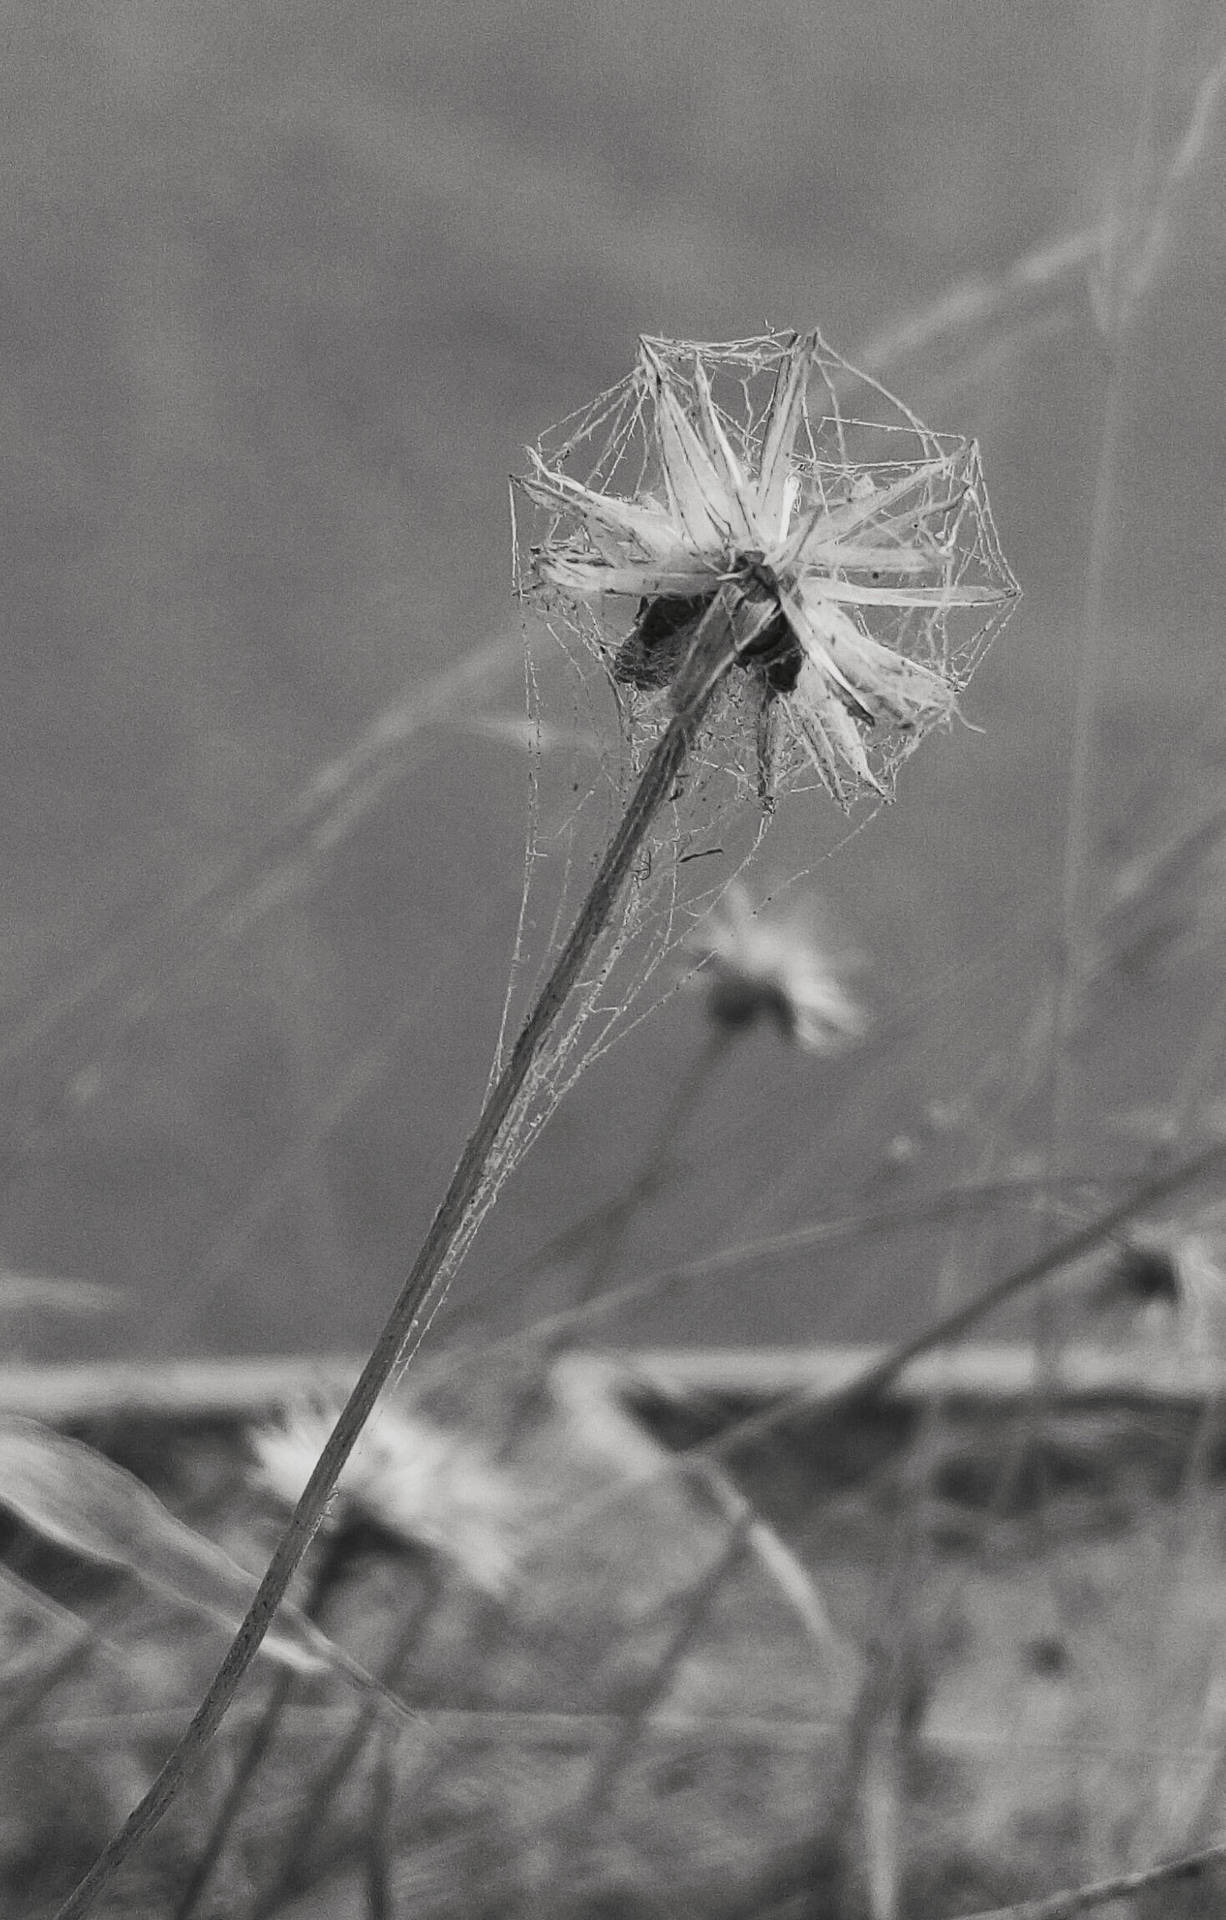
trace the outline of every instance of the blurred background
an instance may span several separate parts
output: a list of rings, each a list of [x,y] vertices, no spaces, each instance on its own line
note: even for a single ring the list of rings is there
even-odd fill
[[[358,9],[221,0],[84,0],[9,14],[0,73],[0,307],[4,641],[0,1115],[0,1265],[114,1289],[112,1311],[65,1319],[36,1288],[8,1329],[15,1359],[361,1348],[380,1324],[476,1113],[494,1047],[521,889],[528,765],[510,720],[524,711],[505,484],[526,443],[629,370],[639,332],[709,340],[813,323],[938,427],[979,436],[1000,536],[1026,597],[963,702],[969,726],[929,740],[901,774],[898,801],[854,837],[825,802],[782,808],[759,860],[765,880],[803,867],[863,956],[869,1040],[831,1064],[788,1054],[767,1031],[745,1040],[677,1149],[678,1175],[637,1223],[623,1279],[829,1220],[862,1222],[797,1252],[723,1265],[603,1326],[617,1342],[769,1343],[891,1337],[928,1318],[938,1289],[984,1283],[1072,1216],[1036,1204],[1035,1174],[1109,1182],[1220,1123],[1222,676],[1226,120],[1208,77],[1222,52],[1221,8],[1188,0],[892,0],[579,6],[544,0],[370,0]],[[618,1192],[701,1036],[698,996],[677,996],[587,1074],[504,1194],[452,1294],[456,1329],[526,1324],[573,1288],[564,1263],[507,1286],[506,1273]],[[1024,1183],[995,1204],[955,1213],[940,1196],[981,1180]],[[1054,1018],[1072,925],[1089,983]]]

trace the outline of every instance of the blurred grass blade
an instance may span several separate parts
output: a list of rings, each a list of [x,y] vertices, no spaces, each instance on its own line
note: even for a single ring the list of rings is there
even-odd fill
[[[271,908],[317,884],[325,856],[350,836],[405,771],[407,751],[424,733],[500,689],[522,657],[522,637],[516,625],[480,645],[381,710],[343,752],[319,764],[310,776],[235,839],[230,850],[211,864],[192,869],[183,888],[117,934],[110,922],[90,949],[74,956],[63,979],[49,991],[41,982],[0,1042],[0,1073],[50,1041],[75,1017],[82,1021],[71,1057],[87,1058],[100,1028],[113,1036],[119,1023],[141,1023],[187,968],[199,966],[203,949],[234,942]]]
[[[10,1568],[0,1564],[0,1608],[5,1616],[6,1640],[10,1633],[9,1616],[18,1617],[24,1615],[39,1620],[51,1637],[70,1639],[74,1642],[83,1637],[115,1652],[97,1633],[94,1627]],[[9,1652],[3,1670],[3,1680],[6,1685],[17,1676],[15,1664]],[[35,1648],[35,1659],[40,1657],[42,1648]]]
[[[107,1284],[80,1279],[20,1274],[0,1269],[0,1313],[32,1310],[70,1314],[83,1314],[114,1310],[121,1304],[122,1296],[116,1288]]]
[[[0,1419],[0,1504],[36,1533],[90,1561],[125,1569],[146,1588],[184,1603],[232,1630],[247,1610],[257,1580],[221,1549],[174,1517],[142,1482],[88,1447],[33,1422],[13,1416]],[[285,1606],[266,1643],[270,1656],[298,1673],[317,1673],[337,1665],[338,1654],[323,1635],[292,1608]]]
[[[11,1618],[37,1620],[47,1631],[24,1660],[13,1658],[11,1639],[7,1644],[0,1683],[0,1748],[35,1717],[43,1703],[63,1684],[85,1667],[96,1654],[122,1665],[123,1653],[96,1628],[6,1567],[0,1566],[0,1609],[6,1614],[5,1627],[8,1636]]]

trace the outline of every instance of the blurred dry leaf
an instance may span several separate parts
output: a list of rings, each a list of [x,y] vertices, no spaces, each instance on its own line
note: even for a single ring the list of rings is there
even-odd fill
[[[220,1548],[175,1518],[140,1481],[90,1448],[29,1420],[11,1416],[0,1420],[0,1503],[37,1534],[94,1562],[125,1569],[145,1587],[187,1605],[233,1631],[244,1616],[255,1589],[255,1578]],[[301,1673],[320,1672],[345,1662],[337,1649],[293,1607],[284,1606],[264,1649],[281,1664]]]

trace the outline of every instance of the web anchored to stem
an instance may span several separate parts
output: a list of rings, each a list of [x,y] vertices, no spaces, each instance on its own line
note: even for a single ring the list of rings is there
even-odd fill
[[[934,722],[947,718],[988,627],[998,623],[1016,589],[995,543],[974,447],[934,436],[869,382],[896,418],[874,427],[842,418],[834,378],[851,372],[813,335],[704,348],[643,341],[636,373],[548,456],[537,449],[523,490],[547,517],[521,585],[558,614],[568,606],[619,693],[632,786],[555,958],[551,957],[513,1046],[501,1048],[484,1107],[388,1320],[324,1448],[237,1635],[196,1714],[146,1794],[62,1907],[57,1920],[88,1914],[133,1849],[167,1809],[225,1714],[322,1519],[336,1481],[383,1388],[417,1347],[449,1281],[508,1170],[556,1099],[579,1035],[607,998],[613,969],[635,964],[635,942],[645,938],[649,960],[689,930],[697,905],[681,884],[693,821],[685,796],[725,785],[728,798],[745,796],[745,738],[755,741],[762,799],[806,764],[844,805],[862,791],[884,794],[896,763]],[[565,460],[609,422],[609,452],[582,482],[568,476]],[[805,397],[815,376],[824,382],[832,414],[815,429]],[[953,618],[970,611],[976,635],[956,649],[949,638]],[[605,608],[630,609],[633,626],[611,640]]]
[[[823,791],[863,819],[892,794],[899,767],[931,728],[951,722],[971,671],[1008,615],[1017,586],[1000,551],[973,442],[929,430],[899,401],[808,332],[713,345],[646,339],[627,379],[541,438],[514,490],[518,586],[529,613],[529,680],[540,736],[520,932],[497,1065],[547,974],[558,939],[578,911],[587,877],[586,848],[606,842],[653,746],[698,626],[718,592],[732,592],[746,622],[735,665],[712,698],[680,779],[648,828],[619,908],[533,1071],[523,1107],[505,1141],[507,1170],[585,1067],[642,1016],[674,976],[660,964],[682,944],[756,848],[779,798]],[[547,677],[535,671],[542,647],[563,651],[572,671]],[[569,711],[540,709],[564,678]],[[581,743],[567,762],[561,743]]]

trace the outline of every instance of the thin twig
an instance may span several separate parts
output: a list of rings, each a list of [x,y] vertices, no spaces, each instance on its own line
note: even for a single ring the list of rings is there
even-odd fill
[[[857,354],[857,362],[870,372],[878,374],[923,351],[950,333],[964,334],[971,326],[981,324],[1018,296],[1084,272],[1102,245],[1101,228],[1095,225],[1077,231],[1018,258],[997,278],[972,276],[957,283],[925,309],[867,341]]]
[[[512,669],[518,636],[513,629],[490,640],[381,711],[342,755],[318,765],[312,775],[219,861],[195,875],[191,883],[116,936],[109,932],[50,995],[42,990],[25,1017],[19,1017],[0,1040],[0,1074],[48,1040],[78,1011],[92,1021],[108,1020],[110,1034],[147,1014],[151,993],[162,994],[186,964],[201,965],[202,913],[214,909],[213,927],[207,938],[220,947],[246,930],[265,905],[302,889],[319,865],[318,855],[351,833],[398,772],[397,755],[430,726],[448,717]],[[90,1006],[104,995],[108,996],[96,1016]]]
[[[1113,579],[1111,562],[1122,532],[1117,499],[1125,455],[1128,412],[1138,387],[1130,360],[1136,304],[1126,285],[1128,264],[1137,241],[1152,143],[1158,46],[1163,10],[1159,0],[1151,0],[1142,92],[1125,204],[1117,221],[1109,272],[1113,285],[1110,315],[1104,314],[1109,357],[1091,512],[1090,537],[1075,680],[1069,781],[1062,855],[1058,968],[1053,990],[1050,1033],[1051,1069],[1048,1153],[1056,1163],[1070,1122],[1072,1038],[1078,1008],[1092,964],[1089,883],[1092,850],[1091,791],[1107,658],[1107,597]]]
[[[757,1412],[722,1427],[716,1435],[667,1456],[655,1473],[636,1476],[631,1488],[606,1489],[571,1507],[560,1523],[560,1531],[584,1523],[616,1501],[672,1474],[683,1474],[695,1458],[718,1459],[769,1433],[800,1412],[828,1421],[875,1399],[893,1385],[914,1359],[952,1343],[981,1320],[1087,1254],[1131,1220],[1226,1165],[1226,1140],[1220,1139],[1196,1155],[1134,1187],[1129,1196],[981,1292],[949,1314],[939,1317],[920,1333],[894,1347],[845,1384],[828,1390],[814,1384],[787,1394]]]
[[[365,1906],[367,1920],[393,1920],[392,1861],[394,1846],[394,1814],[397,1778],[396,1768],[397,1730],[386,1725],[379,1730],[372,1778],[368,1832],[366,1836],[364,1868]]]
[[[1157,1866],[1059,1892],[1041,1899],[983,1911],[967,1916],[967,1920],[1067,1920],[1133,1894],[1178,1881],[1195,1879],[1211,1867],[1226,1863],[1226,1841]]]
[[[671,1165],[668,1153],[693,1112],[716,1068],[725,1056],[733,1029],[726,1026],[708,1027],[701,1047],[679,1082],[659,1124],[648,1143],[639,1169],[606,1217],[605,1224],[574,1296],[573,1307],[578,1314],[602,1295],[605,1283],[617,1265],[634,1219],[647,1200],[656,1198]]]
[[[44,1667],[38,1670],[0,1717],[0,1748],[25,1727],[52,1693],[88,1663],[98,1649],[96,1637],[90,1627],[81,1624],[79,1634],[72,1644],[62,1650]]]
[[[247,1800],[249,1790],[272,1746],[285,1708],[293,1692],[296,1675],[282,1670],[274,1678],[265,1700],[264,1710],[244,1745],[203,1847],[181,1892],[173,1920],[192,1920],[211,1881]]]
[[[608,1279],[616,1270],[640,1211],[664,1189],[675,1169],[670,1150],[727,1050],[732,1029],[716,1027],[709,1029],[700,1050],[681,1077],[636,1171],[624,1190],[600,1214],[592,1232],[590,1256],[568,1309],[534,1325],[525,1343],[532,1352],[537,1393],[529,1392],[510,1424],[501,1452],[509,1454],[520,1440],[538,1394],[546,1391],[549,1372],[556,1361],[573,1345],[586,1320],[598,1313]]]
[[[1092,1250],[1124,1224],[1218,1168],[1226,1168],[1226,1140],[1217,1140],[1212,1146],[1133,1190],[1129,1197],[984,1290],[907,1341],[902,1342],[844,1386],[822,1395],[796,1395],[785,1409],[768,1409],[767,1425],[792,1407],[810,1404],[824,1416],[849,1409],[875,1397],[892,1385],[915,1358],[952,1342],[984,1318]],[[754,1432],[762,1416],[754,1416],[726,1432],[738,1442]]]

